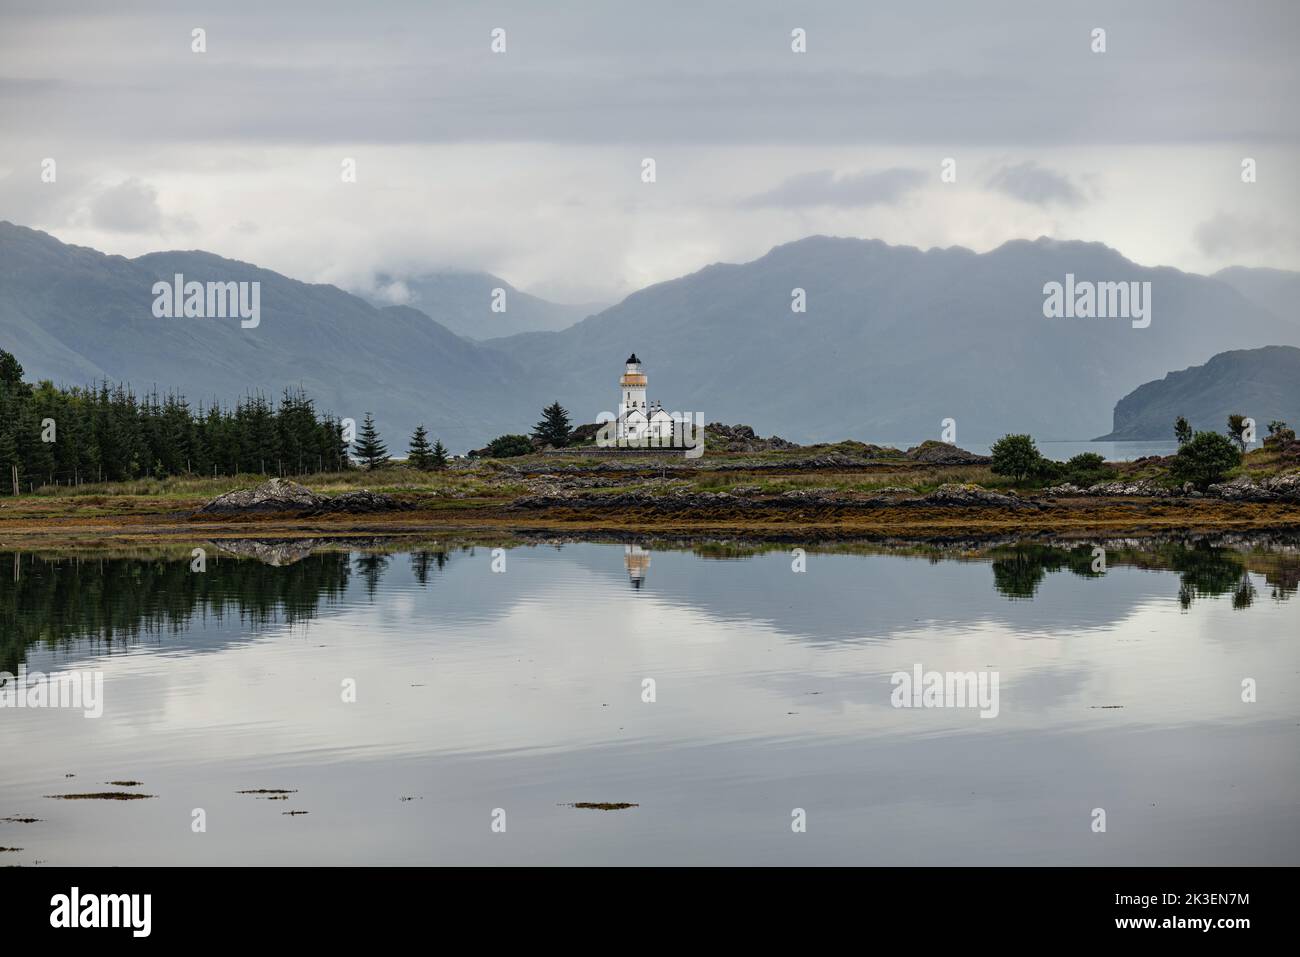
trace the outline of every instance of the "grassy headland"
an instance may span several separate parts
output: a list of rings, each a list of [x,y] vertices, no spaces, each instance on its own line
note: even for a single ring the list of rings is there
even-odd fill
[[[816,536],[829,539],[866,536],[925,538],[1017,534],[1072,535],[1300,529],[1300,503],[1293,499],[1245,500],[1189,490],[1173,473],[1173,456],[1107,464],[1098,475],[1111,491],[1078,494],[1062,490],[1061,476],[1012,478],[995,472],[988,460],[931,442],[907,452],[852,442],[741,452],[712,447],[699,459],[665,451],[641,452],[580,448],[540,452],[503,459],[457,459],[444,469],[425,471],[401,464],[312,475],[299,480],[317,493],[334,495],[364,488],[393,496],[404,508],[368,514],[196,514],[214,496],[263,482],[267,476],[251,474],[213,478],[185,476],[37,489],[35,493],[0,499],[0,545],[65,544],[90,540],[142,543],[219,535],[238,537],[307,537],[338,534],[415,535],[441,531],[553,530],[559,532],[744,533],[775,539]],[[1293,447],[1252,450],[1224,479],[1257,484],[1300,473],[1300,455]]]

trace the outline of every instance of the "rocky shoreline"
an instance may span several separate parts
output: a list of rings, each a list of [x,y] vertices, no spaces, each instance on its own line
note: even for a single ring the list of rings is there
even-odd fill
[[[1074,496],[1182,498],[1214,498],[1227,501],[1264,502],[1300,502],[1300,473],[1292,473],[1256,482],[1249,478],[1241,477],[1228,482],[1209,485],[1204,492],[1187,483],[1175,490],[1151,481],[1097,483],[1085,489],[1067,483],[1045,489],[1044,494],[1050,497]]]

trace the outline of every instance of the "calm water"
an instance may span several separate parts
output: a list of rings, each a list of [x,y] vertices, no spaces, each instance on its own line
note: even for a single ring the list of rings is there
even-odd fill
[[[1121,864],[1300,864],[1300,600],[1295,547],[1242,551],[1172,545],[1140,553],[1111,546],[1105,573],[1093,573],[1091,551],[1006,546],[989,553],[807,553],[806,573],[793,573],[790,551],[648,550],[613,543],[382,553],[339,550],[240,559],[209,544],[206,572],[191,572],[189,559],[80,559],[0,554],[0,670],[101,670],[105,710],[97,720],[72,709],[0,709],[0,818],[39,817],[36,823],[1,822],[0,864],[495,864],[518,863]],[[998,674],[998,716],[985,720],[975,708],[893,708],[892,674],[934,670]],[[139,801],[55,800],[45,795],[131,789],[156,796]],[[572,808],[572,802],[635,802],[639,807],[608,811]],[[292,789],[286,801],[235,793],[252,789]],[[1242,702],[1244,678],[1257,681],[1257,701]],[[793,809],[806,812],[807,833],[792,832]],[[1106,811],[1106,832],[1092,832],[1095,808]],[[195,808],[205,812],[206,833],[191,830]],[[505,811],[505,833],[491,830],[496,810]],[[643,701],[645,679],[654,679],[654,702]]]

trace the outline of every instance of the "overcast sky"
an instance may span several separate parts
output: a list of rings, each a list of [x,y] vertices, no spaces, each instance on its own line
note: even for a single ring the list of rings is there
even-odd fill
[[[1139,263],[1207,272],[1232,264],[1300,269],[1297,187],[1300,2],[1231,2],[822,2],[580,0],[158,3],[0,1],[0,218],[49,231],[61,239],[124,255],[199,247],[306,279],[365,289],[378,271],[401,277],[450,268],[485,269],[539,295],[570,302],[606,301],[715,262],[751,260],[778,244],[816,233],[877,238],[891,243],[990,249],[1011,238],[1045,236],[1106,242]],[[1257,183],[1241,182],[1244,157],[1257,160]],[[191,52],[193,28],[206,30],[207,53]],[[343,159],[356,159],[357,183],[341,182]],[[57,182],[41,183],[41,162],[56,160]],[[806,30],[807,53],[790,50],[795,28]],[[492,29],[505,29],[506,52],[490,50]],[[956,183],[940,181],[944,159],[956,160]],[[655,159],[657,182],[641,182],[645,157]],[[1093,53],[1093,29],[1105,28],[1106,53]]]

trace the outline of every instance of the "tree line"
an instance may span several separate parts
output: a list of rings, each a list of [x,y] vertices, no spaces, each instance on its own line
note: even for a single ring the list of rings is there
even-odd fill
[[[277,404],[259,394],[246,396],[230,408],[216,403],[195,409],[180,393],[136,395],[128,386],[104,382],[92,387],[57,388],[47,380],[33,385],[23,381],[23,368],[11,354],[0,349],[0,490],[12,493],[15,470],[19,489],[28,490],[46,484],[68,485],[187,474],[222,475],[249,473],[292,475],[350,467],[342,420],[319,413],[302,389],[286,389]]]
[[[185,475],[222,476],[253,474],[296,476],[349,469],[358,464],[368,469],[386,466],[391,458],[369,412],[353,444],[342,419],[320,412],[302,389],[286,388],[277,403],[260,394],[247,395],[230,408],[217,402],[195,408],[180,392],[137,394],[126,385],[105,382],[89,387],[58,388],[48,381],[25,383],[23,367],[13,355],[0,348],[0,491],[9,494],[49,485],[68,485]],[[450,459],[446,448],[420,425],[410,439],[407,464],[423,470],[444,468]]]

